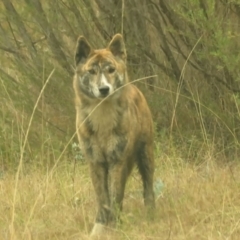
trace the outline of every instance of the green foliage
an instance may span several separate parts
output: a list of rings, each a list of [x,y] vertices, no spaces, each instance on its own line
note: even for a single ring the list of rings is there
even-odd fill
[[[83,161],[84,159],[78,143],[74,142],[72,144],[72,149],[73,155],[75,160],[79,161]]]
[[[239,135],[239,107],[238,94],[240,90],[239,74],[240,54],[237,50],[240,46],[238,25],[240,8],[239,1],[193,0],[181,0],[172,4],[168,1],[125,1],[125,5],[121,6],[121,2],[107,0],[104,4],[100,1],[82,1],[78,0],[62,1],[26,1],[20,2],[3,0],[0,6],[0,49],[1,53],[0,80],[0,99],[1,131],[0,154],[4,166],[13,163],[17,164],[23,142],[36,101],[50,73],[55,70],[41,97],[31,124],[25,154],[27,159],[34,159],[41,149],[41,156],[54,148],[60,157],[62,151],[67,151],[73,159],[80,159],[81,155],[74,142],[69,142],[75,131],[75,116],[72,83],[74,68],[73,56],[76,40],[79,35],[85,35],[94,47],[104,47],[114,33],[122,31],[126,42],[128,57],[128,69],[131,80],[146,76],[157,74],[159,79],[150,79],[138,84],[146,96],[151,107],[156,128],[156,141],[162,142],[164,151],[184,146],[184,152],[193,159],[199,149],[213,144],[215,151],[234,156],[238,153]]]

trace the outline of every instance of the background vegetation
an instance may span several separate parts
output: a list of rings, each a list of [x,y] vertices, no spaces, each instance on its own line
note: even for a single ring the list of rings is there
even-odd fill
[[[240,180],[237,173],[239,166],[240,74],[240,0],[113,0],[96,1],[92,0],[20,0],[0,0],[0,161],[0,235],[5,239],[65,239],[77,237],[81,239],[86,237],[94,217],[92,188],[87,171],[87,167],[76,144],[75,131],[75,113],[73,101],[72,78],[74,71],[73,55],[77,36],[84,35],[96,49],[105,46],[116,32],[122,33],[125,39],[128,56],[128,69],[131,80],[158,75],[136,83],[145,94],[151,108],[156,128],[156,188],[158,205],[157,218],[154,223],[149,224],[145,222],[141,207],[141,199],[138,194],[138,177],[135,173],[129,184],[129,192],[126,198],[126,208],[130,210],[123,217],[125,222],[118,232],[120,239],[239,239],[240,234],[239,225],[240,214],[239,189]]]

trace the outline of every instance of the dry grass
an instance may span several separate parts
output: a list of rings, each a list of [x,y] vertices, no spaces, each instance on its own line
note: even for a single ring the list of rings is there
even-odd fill
[[[161,143],[167,144],[162,139],[156,142],[156,203],[155,219],[148,220],[145,214],[141,191],[141,182],[136,170],[129,180],[124,201],[124,210],[122,214],[122,223],[114,230],[109,229],[103,239],[134,239],[138,240],[153,239],[200,239],[216,240],[224,239],[235,240],[240,239],[240,162],[238,161],[227,164],[222,163],[227,159],[221,160],[215,149],[211,145],[210,141],[205,140],[206,150],[198,149],[198,159],[190,159],[194,150],[191,145],[182,146],[182,149],[174,149],[161,152]],[[87,164],[80,161],[74,167],[74,161],[70,161],[66,153],[67,143],[59,155],[55,153],[56,149],[51,143],[57,140],[52,134],[45,140],[45,135],[42,136],[44,149],[42,148],[37,162],[32,161],[26,164],[25,151],[27,147],[28,134],[32,129],[31,122],[35,111],[33,110],[27,129],[23,136],[19,133],[19,142],[22,147],[19,156],[14,155],[13,148],[9,148],[9,156],[7,160],[19,160],[19,164],[15,174],[10,163],[8,168],[3,167],[8,164],[4,160],[0,172],[0,240],[30,240],[89,239],[89,233],[92,228],[96,211],[94,194],[89,175]],[[189,161],[181,157],[185,151]],[[163,188],[159,189],[158,182],[163,182]],[[43,88],[34,107],[37,107]],[[26,129],[19,122],[18,129]],[[52,163],[56,163],[53,168],[46,168]],[[9,144],[13,145],[13,138],[9,140]],[[42,132],[47,131],[42,125]],[[168,151],[168,155],[163,153]]]
[[[240,174],[240,164],[218,165],[209,157],[202,165],[198,166],[186,163],[183,159],[172,156],[162,156],[157,159],[156,179],[161,179],[165,185],[162,191],[157,193],[157,206],[154,220],[146,220],[141,193],[141,187],[140,178],[135,170],[129,181],[126,192],[122,217],[123,223],[105,239],[215,239],[240,239]],[[67,162],[59,164],[52,175],[48,171],[32,166],[27,173],[20,175],[14,209],[14,220],[13,229],[11,227],[15,181],[15,175],[6,173],[2,177],[0,181],[0,239],[25,239],[88,239],[88,235],[93,223],[96,209],[93,191],[88,172],[88,164],[78,163],[74,172],[73,162]]]
[[[0,110],[1,117],[0,123],[0,155],[2,159],[0,169],[0,240],[34,240],[89,239],[89,233],[93,225],[94,218],[96,213],[94,193],[89,176],[87,164],[79,161],[75,167],[74,162],[64,157],[58,158],[55,154],[55,148],[50,142],[56,142],[60,145],[55,134],[47,134],[48,138],[42,133],[42,149],[37,153],[39,162],[25,164],[25,149],[30,148],[27,143],[32,141],[28,134],[32,126],[26,126],[27,120],[23,118],[22,106],[27,106],[28,115],[32,108],[32,101],[25,101],[29,96],[28,92],[33,90],[32,95],[40,88],[37,83],[41,77],[32,79],[31,74],[36,73],[31,69],[28,60],[25,65],[20,64],[19,59],[6,54],[2,56],[3,69],[8,73],[14,72],[18,81],[16,85],[6,79],[1,78],[0,99],[2,103]],[[231,98],[225,90],[218,86],[221,92],[215,91],[222,98],[212,99],[212,89],[201,80],[206,78],[187,71],[185,80],[190,76],[187,89],[192,93],[192,99],[185,98],[194,102],[199,115],[194,115],[195,111],[186,112],[184,102],[181,109],[182,115],[193,116],[193,125],[198,117],[201,124],[201,129],[204,140],[204,144],[208,145],[204,154],[202,149],[198,149],[199,159],[189,159],[191,163],[182,158],[185,147],[177,151],[169,151],[167,155],[161,152],[156,158],[156,184],[160,178],[164,185],[161,190],[157,189],[156,194],[157,205],[154,220],[147,220],[145,214],[141,192],[141,182],[136,170],[129,180],[124,201],[124,210],[122,214],[122,222],[117,229],[110,231],[102,239],[118,239],[149,240],[158,239],[181,240],[185,239],[232,240],[240,240],[240,161],[226,164],[207,149],[212,149],[207,139],[207,132],[203,122],[208,122],[210,126],[209,119],[200,110],[205,109],[222,124],[218,129],[222,126],[233,135],[231,130],[238,127],[230,125],[227,121],[235,122],[234,116],[238,116],[232,107]],[[179,100],[181,86],[188,60],[184,61],[177,93],[171,90],[171,82],[168,77],[164,79],[159,69],[153,70],[162,77],[160,83],[155,88],[175,97],[173,115],[171,111],[171,104],[164,105],[168,98],[154,101],[154,109],[163,115],[170,116],[171,129],[175,120],[175,113]],[[63,72],[59,67],[62,63],[59,61],[58,69],[54,84],[48,90],[46,96],[51,95],[49,106],[54,109],[55,98],[59,106],[57,111],[63,113],[69,106],[65,103],[71,101],[63,96],[69,96],[69,82],[65,85],[59,84],[59,79]],[[223,36],[205,34],[202,44],[207,52],[199,55],[199,61],[212,60],[209,56],[209,49],[227,49],[235,43],[229,39],[238,39],[233,35],[227,40],[223,30]],[[232,66],[238,66],[238,60],[229,48],[230,55],[220,51],[212,72],[217,74],[222,71],[218,61],[223,62],[234,76],[238,71],[232,71]],[[44,85],[32,112],[32,118],[41,97],[42,112],[49,118],[45,105],[45,97],[41,95],[47,83],[44,77],[57,60],[48,55],[52,59],[44,63],[45,69],[42,77]],[[162,50],[159,44],[159,32],[149,25],[145,25],[151,30],[152,51],[159,52],[156,59],[170,66],[170,62],[161,54]],[[130,13],[125,6],[126,1],[122,1],[122,14],[121,29],[124,29],[123,16],[129,21],[133,9],[129,7]],[[53,50],[44,42],[38,43],[39,61],[43,55],[48,57],[46,49]],[[44,34],[45,29],[40,29],[33,25],[31,30],[33,39],[38,39],[39,33]],[[128,38],[139,42],[138,46],[145,46],[141,41],[141,36],[143,31],[131,31],[138,33],[140,37],[130,34]],[[10,30],[3,24],[4,29],[9,32],[8,38],[2,33],[3,38],[1,42],[5,43],[6,39],[14,39]],[[137,67],[133,70],[138,72],[138,76],[144,76],[147,68]],[[86,21],[86,27],[82,21],[79,29],[86,28],[96,29],[94,25],[89,25],[91,21]],[[21,5],[24,19],[31,19],[30,9],[26,7],[27,15]],[[209,102],[214,106],[207,108],[202,100],[205,96],[209,96]],[[73,45],[67,32],[69,50],[65,49],[66,53],[70,52]],[[221,120],[221,111],[222,101],[227,106]],[[53,171],[47,168],[51,163],[55,163],[60,159]],[[238,96],[233,95],[235,104],[238,111],[239,100]],[[45,132],[45,127],[39,124],[33,132],[40,130]],[[142,57],[142,52],[137,48],[132,54]],[[19,166],[15,174],[15,163],[20,160]],[[191,158],[191,145],[186,151]],[[50,25],[56,27],[55,16]],[[9,19],[14,29],[20,29]],[[61,96],[49,90],[61,91]],[[23,37],[18,35],[19,42],[24,42]],[[24,48],[27,57],[31,50]],[[189,125],[184,116],[183,125]],[[71,17],[68,12],[62,11],[66,16]],[[54,122],[60,122],[55,115]],[[62,29],[66,26],[59,22]],[[95,42],[99,42],[100,38],[96,37]],[[182,59],[177,64],[180,68]],[[188,37],[192,39],[190,30]],[[146,52],[150,47],[146,44]],[[159,112],[159,108],[167,110]],[[190,51],[189,58],[195,47]],[[222,131],[223,139],[226,132]],[[81,4],[79,0],[80,8],[84,9]],[[29,89],[29,82],[33,85]],[[202,162],[198,166],[195,162]],[[130,24],[130,29],[135,28]],[[58,35],[65,34],[61,31]],[[219,42],[214,39],[219,37]],[[165,121],[170,121],[168,116]],[[238,138],[233,136],[234,141]],[[237,140],[236,149],[239,144]],[[199,21],[203,20],[198,16]],[[176,39],[180,39],[176,34]],[[19,145],[21,149],[19,154]]]

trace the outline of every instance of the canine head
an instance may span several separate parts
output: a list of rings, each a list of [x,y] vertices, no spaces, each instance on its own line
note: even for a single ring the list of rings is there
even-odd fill
[[[75,75],[74,84],[75,90],[82,94],[86,97],[93,99],[101,99],[113,94],[116,90],[127,82],[125,59],[126,61],[126,53],[124,44],[122,36],[120,34],[116,34],[111,41],[107,47],[108,48],[102,49],[94,50],[87,41],[84,37],[80,36],[77,42],[77,45],[75,55],[76,72]]]

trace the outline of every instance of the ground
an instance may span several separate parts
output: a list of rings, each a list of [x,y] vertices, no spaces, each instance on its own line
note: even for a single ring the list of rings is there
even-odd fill
[[[107,230],[104,239],[129,239],[133,240],[170,239],[174,240],[191,239],[200,239],[216,240],[224,239],[235,240],[240,239],[240,164],[234,162],[226,164],[220,163],[210,157],[200,164],[188,163],[182,159],[175,156],[168,156],[164,155],[156,157],[155,191],[156,195],[156,210],[154,219],[148,219],[145,214],[141,190],[141,184],[140,177],[135,169],[128,182],[125,195],[122,222],[115,230]],[[94,194],[89,175],[87,163],[81,162],[62,161],[52,170],[40,169],[35,166],[31,166],[24,170],[24,175],[20,172],[18,181],[16,183],[16,174],[5,172],[1,174],[0,187],[0,239],[23,240],[31,239],[35,240],[80,239],[87,239],[93,223],[96,211]]]

